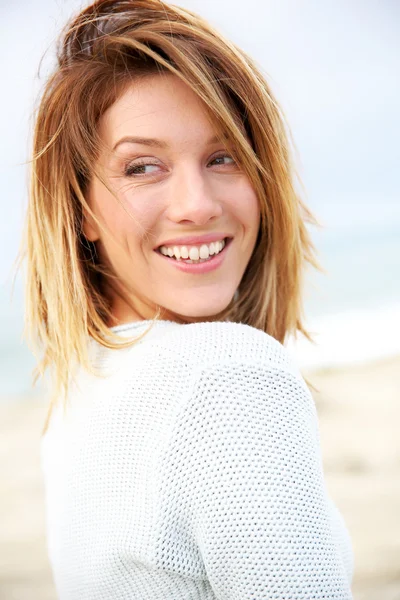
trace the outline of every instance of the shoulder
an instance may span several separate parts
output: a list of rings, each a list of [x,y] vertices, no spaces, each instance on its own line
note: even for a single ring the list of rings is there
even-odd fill
[[[184,326],[176,329],[175,334],[179,340],[179,350],[181,355],[190,356],[190,370],[186,378],[187,387],[186,410],[182,416],[196,422],[203,419],[208,421],[213,414],[224,430],[229,429],[229,423],[246,422],[246,427],[251,429],[254,423],[302,422],[302,427],[307,420],[313,428],[317,419],[315,404],[311,393],[294,360],[286,348],[273,337],[258,329],[241,323],[223,322],[204,322]]]
[[[264,332],[254,327],[242,323],[226,322],[202,322],[200,323],[186,324],[172,329],[164,339],[164,344],[176,349],[182,357],[190,357],[193,366],[200,367],[200,369],[214,368],[218,366],[238,364],[250,365],[258,363],[264,366],[264,368],[280,369],[298,374],[298,368],[288,350],[276,339]]]
[[[172,371],[176,374],[175,378],[184,389],[185,419],[191,412],[196,421],[204,416],[207,420],[214,410],[216,414],[223,414],[226,421],[242,419],[245,411],[246,419],[250,422],[250,412],[256,421],[262,413],[268,421],[276,414],[281,418],[293,418],[300,413],[313,421],[316,417],[316,410],[311,393],[297,365],[287,349],[273,337],[258,329],[241,323],[225,322],[202,322],[175,327],[164,337],[161,345],[157,349],[159,360],[158,365],[161,370],[166,366],[170,377]]]

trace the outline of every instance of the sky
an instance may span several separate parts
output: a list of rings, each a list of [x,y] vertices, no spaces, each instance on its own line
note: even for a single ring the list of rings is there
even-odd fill
[[[386,226],[388,222],[400,223],[399,145],[400,133],[399,107],[400,103],[400,40],[399,36],[400,4],[395,0],[248,0],[182,0],[175,3],[200,14],[254,58],[265,75],[287,116],[298,151],[297,164],[306,189],[306,200],[323,224],[336,231],[357,226],[365,229]],[[76,0],[16,0],[12,2],[0,1],[2,17],[0,27],[0,52],[3,83],[0,99],[0,175],[2,192],[0,196],[0,285],[9,285],[12,275],[12,266],[18,250],[27,198],[28,181],[27,168],[34,107],[54,61],[54,42],[66,19],[88,3]]]

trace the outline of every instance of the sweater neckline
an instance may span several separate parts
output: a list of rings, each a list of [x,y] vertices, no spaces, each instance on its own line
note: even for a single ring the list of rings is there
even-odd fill
[[[132,329],[136,329],[141,327],[144,325],[153,323],[153,325],[159,324],[162,325],[172,324],[174,325],[178,325],[180,324],[173,321],[165,320],[143,320],[139,321],[136,321],[124,323],[119,325],[110,327],[110,330],[117,333],[120,332]]]

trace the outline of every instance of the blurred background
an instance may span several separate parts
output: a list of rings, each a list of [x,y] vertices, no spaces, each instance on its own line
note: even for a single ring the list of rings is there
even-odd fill
[[[355,564],[353,591],[356,600],[400,600],[400,443],[397,430],[400,414],[400,189],[399,171],[400,41],[400,3],[395,0],[237,0],[180,0],[175,3],[200,13],[256,60],[286,113],[298,152],[296,161],[306,192],[305,200],[324,227],[310,230],[327,274],[308,273],[305,288],[306,324],[316,343],[312,345],[300,338],[287,343],[306,377],[319,389],[314,395],[320,419],[320,433],[327,486],[344,517],[353,541]],[[40,469],[39,443],[46,407],[43,387],[32,389],[30,372],[35,363],[22,339],[23,317],[23,289],[21,275],[16,279],[13,297],[11,290],[28,189],[28,159],[34,106],[54,63],[55,38],[68,18],[88,3],[76,0],[1,0],[0,53],[2,70],[0,172],[1,184],[0,209],[0,417],[0,600],[52,600],[56,598],[46,554],[44,500]]]

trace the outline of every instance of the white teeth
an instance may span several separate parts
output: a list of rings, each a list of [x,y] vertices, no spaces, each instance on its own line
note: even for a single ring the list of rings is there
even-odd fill
[[[189,256],[190,260],[198,260],[199,258],[199,249],[196,247],[192,247],[189,252]]]
[[[209,249],[207,245],[202,245],[200,249],[199,255],[201,259],[207,259],[209,256]]]
[[[225,239],[208,244],[204,244],[200,246],[193,246],[188,248],[187,246],[179,246],[170,247],[162,246],[158,249],[164,256],[174,257],[178,260],[182,260],[199,261],[207,260],[212,256],[218,254],[225,247]]]

